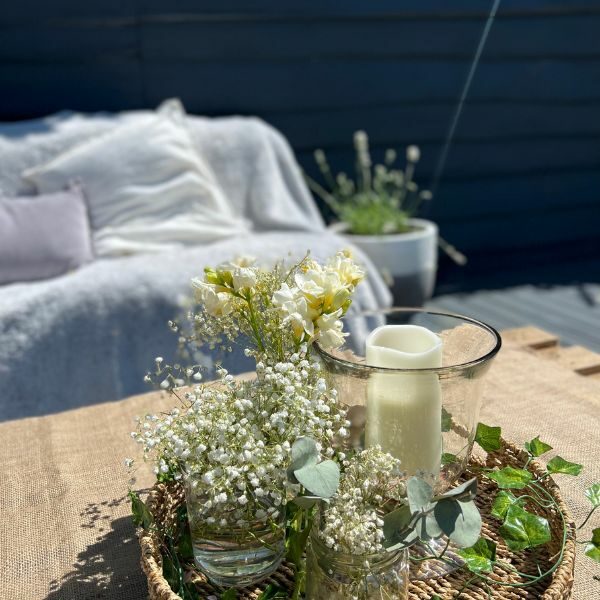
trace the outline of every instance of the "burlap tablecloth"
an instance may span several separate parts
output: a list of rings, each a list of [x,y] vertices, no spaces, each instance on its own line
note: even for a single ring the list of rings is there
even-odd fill
[[[137,455],[138,449],[128,435],[134,427],[134,416],[170,406],[171,401],[160,394],[150,394],[44,417],[26,419],[0,424],[0,448],[2,484],[0,490],[0,598],[9,600],[62,600],[104,598],[120,600],[142,600],[147,594],[145,579],[139,567],[140,555],[126,497],[129,476],[123,465],[124,457]],[[586,469],[578,480],[559,475],[559,483],[577,521],[581,522],[587,509],[583,489],[600,479],[600,380],[589,379],[516,347],[504,347],[491,370],[486,387],[483,422],[502,425],[506,437],[522,443],[538,434],[565,458],[583,463]],[[579,600],[600,599],[600,568],[584,557],[578,556],[574,597]],[[154,479],[147,467],[138,471],[137,488],[149,487]]]

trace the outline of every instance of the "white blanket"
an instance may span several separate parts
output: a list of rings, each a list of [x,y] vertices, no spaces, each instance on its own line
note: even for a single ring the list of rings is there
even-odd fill
[[[288,252],[298,258],[310,249],[315,257],[324,259],[348,243],[327,231],[300,174],[289,145],[280,134],[257,119],[239,118],[211,119],[188,117],[196,146],[217,175],[217,179],[238,213],[252,223],[253,232],[194,248],[181,249],[158,254],[99,260],[68,275],[48,281],[0,286],[0,420],[59,411],[148,391],[142,379],[158,354],[172,360],[177,340],[165,324],[181,312],[181,300],[190,295],[189,278],[201,274],[204,266],[217,264],[240,254],[250,254],[271,262],[285,257]],[[115,118],[104,116],[88,117],[60,115],[40,121],[0,126],[0,187],[8,194],[31,192],[17,174],[86,139],[114,128]],[[371,273],[368,281],[360,285],[355,304],[363,308],[376,308],[390,303],[390,294],[368,261],[357,252]],[[246,370],[252,365],[237,351],[229,361],[234,371]],[[143,113],[126,113],[115,120],[143,118]]]

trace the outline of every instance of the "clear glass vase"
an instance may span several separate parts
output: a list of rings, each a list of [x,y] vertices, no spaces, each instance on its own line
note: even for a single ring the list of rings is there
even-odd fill
[[[259,502],[255,499],[250,500],[246,508],[244,517],[249,524],[243,528],[219,525],[221,521],[227,514],[220,504],[214,508],[214,515],[208,516],[201,513],[200,508],[207,500],[205,494],[191,484],[191,477],[184,478],[186,503],[195,563],[201,572],[214,584],[225,587],[244,587],[255,584],[277,570],[285,554],[285,507],[280,507],[270,515],[268,519],[259,519],[252,513],[258,510],[267,511],[271,506]]]
[[[406,600],[408,596],[408,552],[404,550],[392,552],[383,551],[376,554],[358,556],[335,551],[324,545],[313,528],[307,550],[306,600]]]
[[[377,444],[401,460],[408,476],[418,474],[429,478],[436,491],[443,491],[452,485],[463,472],[471,453],[481,406],[484,377],[501,346],[500,336],[492,327],[468,317],[412,309],[393,308],[382,310],[350,314],[344,318],[345,330],[351,333],[344,347],[333,351],[327,351],[314,344],[330,383],[338,392],[339,399],[350,407],[348,417],[352,424],[349,444],[357,448]],[[426,328],[441,340],[441,355],[436,368],[384,368],[367,364],[365,345],[370,332],[383,325],[414,325]]]

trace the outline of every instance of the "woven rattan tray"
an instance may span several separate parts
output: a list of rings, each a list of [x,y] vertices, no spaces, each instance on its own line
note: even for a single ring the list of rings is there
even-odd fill
[[[568,533],[566,546],[560,566],[552,575],[533,586],[523,587],[508,587],[494,584],[488,591],[482,583],[475,583],[462,591],[460,598],[468,600],[508,599],[512,600],[527,599],[561,600],[570,598],[573,581],[575,554],[575,529],[557,487],[548,477],[543,484],[557,501],[568,520]],[[497,491],[496,485],[487,478],[479,477],[477,503],[482,513],[483,523],[482,535],[497,542],[498,557],[517,568],[521,573],[538,574],[538,566],[543,569],[553,563],[559,550],[562,536],[562,524],[559,515],[551,510],[541,513],[548,519],[552,532],[552,542],[534,552],[512,553],[504,544],[496,533],[499,523],[490,514],[491,503]],[[140,529],[140,541],[142,553],[142,567],[148,578],[149,596],[152,600],[180,600],[180,596],[173,592],[163,576],[160,549],[154,534]],[[436,595],[445,600],[455,599],[469,576],[463,568],[453,573],[436,579],[410,581],[409,600],[427,600]],[[147,504],[158,527],[167,523],[183,500],[183,492],[179,485],[156,484],[150,491]],[[269,583],[274,583],[285,589],[292,589],[294,573],[290,565],[284,563],[274,575],[263,583],[261,588],[238,590],[238,600],[255,600]],[[501,450],[487,456],[486,466],[508,466],[523,467],[528,457],[524,452],[508,442],[504,442]],[[218,596],[222,590],[213,587],[191,567],[186,576],[188,581],[196,586],[201,597]],[[496,568],[493,577],[499,580],[520,584],[526,581],[511,571],[502,571]],[[464,477],[469,478],[476,475],[478,466],[484,464],[474,458]],[[544,469],[537,462],[531,462],[527,468],[539,475]]]

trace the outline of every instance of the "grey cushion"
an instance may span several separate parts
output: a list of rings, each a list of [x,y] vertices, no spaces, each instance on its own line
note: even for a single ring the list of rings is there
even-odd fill
[[[43,279],[63,274],[93,259],[90,230],[86,206],[82,191],[78,187],[74,186],[69,189],[58,193],[34,196],[7,198],[0,197],[0,284]]]

